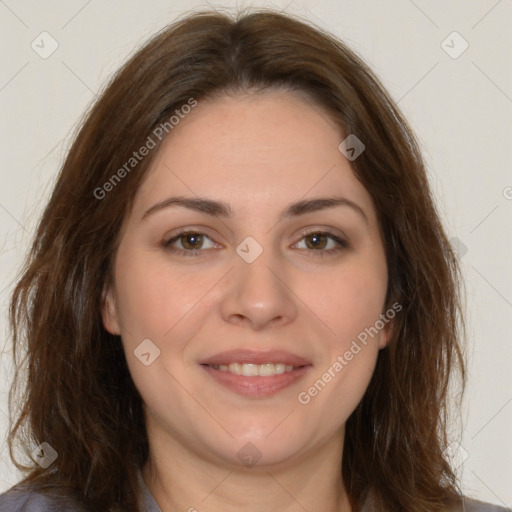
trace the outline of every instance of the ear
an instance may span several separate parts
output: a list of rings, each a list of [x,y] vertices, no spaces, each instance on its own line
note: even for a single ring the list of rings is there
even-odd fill
[[[383,349],[383,348],[387,347],[393,336],[395,328],[395,321],[393,317],[387,321],[385,325],[380,332],[378,346],[379,350]]]
[[[102,315],[103,325],[106,330],[110,333],[114,335],[120,335],[120,324],[118,318],[117,305],[112,288],[108,287],[103,291],[102,298]]]
[[[396,300],[385,312],[381,314],[381,320],[386,322],[380,333],[378,346],[379,350],[385,348],[392,340],[394,336],[396,328],[396,316],[403,308],[402,304]]]
[[[394,321],[390,320],[381,331],[380,333],[378,345],[379,350],[380,350],[386,347],[389,343],[392,337],[394,329]]]

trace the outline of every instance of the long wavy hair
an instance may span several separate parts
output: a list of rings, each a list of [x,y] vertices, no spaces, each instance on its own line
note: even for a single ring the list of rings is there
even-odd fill
[[[152,37],[115,75],[82,121],[61,169],[13,295],[10,312],[16,374],[10,396],[9,448],[14,463],[26,474],[24,481],[40,489],[69,490],[90,510],[136,512],[141,509],[137,473],[149,456],[142,401],[129,373],[120,337],[105,331],[101,314],[105,287],[110,283],[122,224],[159,145],[144,158],[118,182],[111,180],[156,129],[192,98],[199,102],[228,94],[280,89],[305,94],[313,105],[325,106],[335,123],[364,142],[366,149],[352,164],[353,171],[374,200],[385,248],[389,275],[385,309],[398,301],[404,309],[396,316],[392,339],[379,355],[374,375],[361,402],[348,420],[341,471],[355,512],[370,495],[377,510],[399,512],[441,511],[459,496],[457,480],[445,456],[452,373],[458,376],[457,388],[461,397],[465,380],[465,356],[460,344],[464,334],[460,269],[437,213],[417,141],[398,107],[366,64],[341,41],[302,20],[272,11],[259,10],[230,15],[213,12],[189,14]],[[36,444],[47,441],[59,455],[47,470],[26,458]],[[17,460],[21,446],[24,463]]]

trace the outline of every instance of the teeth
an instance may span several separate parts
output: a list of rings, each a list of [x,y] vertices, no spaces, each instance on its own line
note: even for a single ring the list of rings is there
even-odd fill
[[[271,376],[291,371],[295,368],[291,365],[287,365],[280,363],[275,364],[271,363],[267,363],[260,365],[244,363],[232,363],[228,366],[223,364],[219,365],[212,365],[212,367],[221,371],[228,371],[237,375],[241,375],[249,377],[254,376]]]

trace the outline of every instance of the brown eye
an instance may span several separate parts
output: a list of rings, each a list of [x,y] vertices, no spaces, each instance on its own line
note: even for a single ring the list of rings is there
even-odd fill
[[[309,250],[309,256],[315,257],[334,256],[338,254],[349,247],[348,242],[329,232],[313,231],[314,232],[304,233],[302,239],[293,247],[306,250],[306,256]]]
[[[162,246],[168,251],[181,255],[190,256],[199,256],[207,250],[216,248],[216,243],[208,236],[202,233],[193,231],[188,231],[184,232],[182,231],[166,241],[162,242]]]
[[[181,235],[179,239],[180,239],[183,248],[187,250],[192,250],[201,248],[203,241],[203,235],[195,233],[191,233],[189,234]]]
[[[329,237],[322,233],[313,233],[305,237],[307,247],[310,249],[325,249],[329,239]]]

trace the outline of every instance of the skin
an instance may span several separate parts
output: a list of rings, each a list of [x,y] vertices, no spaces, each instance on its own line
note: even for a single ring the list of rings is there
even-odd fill
[[[107,290],[103,314],[105,329],[122,336],[131,375],[144,401],[151,457],[142,474],[163,512],[182,510],[221,511],[316,511],[351,510],[340,472],[346,420],[361,400],[371,378],[379,352],[390,339],[391,321],[305,406],[298,401],[298,393],[305,391],[347,350],[360,332],[374,324],[384,310],[387,281],[386,259],[372,199],[337,146],[346,136],[321,107],[292,92],[275,91],[226,97],[202,102],[175,128],[160,148],[124,225],[114,267],[114,286]],[[221,387],[198,363],[222,351],[236,349],[283,349],[310,360],[313,366],[305,377],[269,398],[248,398]],[[177,206],[162,208],[142,218],[150,207],[172,196],[204,197],[227,203],[234,214],[231,218],[216,217]],[[280,220],[279,215],[289,204],[303,199],[343,196],[359,206],[367,218],[348,206],[336,206]],[[179,254],[162,245],[182,228],[207,235],[194,256]],[[133,354],[143,339],[150,339],[160,350],[160,357],[146,367]],[[254,262],[246,263],[235,250],[247,236],[253,237],[264,250]],[[253,467],[246,467],[236,455],[250,441],[262,455]],[[311,232],[329,232],[347,241],[346,248],[327,237],[318,247],[311,244]],[[190,250],[190,238],[173,242],[175,249]]]

